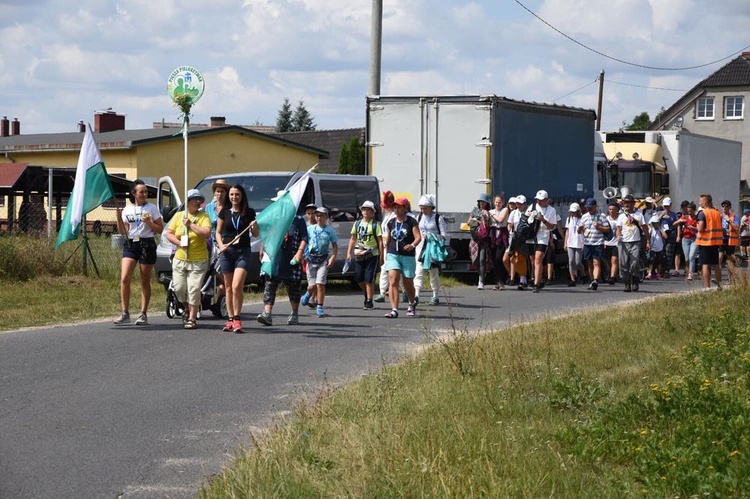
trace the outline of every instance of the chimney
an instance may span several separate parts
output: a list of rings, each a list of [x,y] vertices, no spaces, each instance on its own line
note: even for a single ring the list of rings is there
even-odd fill
[[[8,116],[3,116],[1,121],[0,119],[0,136],[5,137],[9,136],[10,130],[10,123],[7,117]]]
[[[77,131],[80,133],[82,133],[86,131],[86,126],[83,120],[80,120],[77,125]]]
[[[210,127],[218,127],[225,126],[226,124],[226,118],[222,116],[214,116],[210,117]]]
[[[748,51],[744,51],[746,52],[742,52],[742,57],[746,59],[750,60],[750,52]]]
[[[20,123],[17,117],[11,122],[11,135],[20,135]]]
[[[121,130],[125,130],[125,116],[116,114],[117,113],[109,108],[107,111],[95,113],[95,117],[94,132],[99,133]]]

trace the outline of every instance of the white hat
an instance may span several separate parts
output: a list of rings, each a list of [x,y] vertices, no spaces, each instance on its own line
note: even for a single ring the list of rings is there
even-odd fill
[[[518,202],[516,197],[513,197],[509,198],[508,202],[509,204],[512,203],[516,203]]]
[[[189,189],[187,193],[187,201],[189,201],[192,199],[200,199],[201,201],[205,201],[205,196],[197,189]]]
[[[649,223],[653,224],[654,223],[660,223],[661,220],[659,216],[657,215],[653,215],[649,221]]]
[[[535,196],[535,200],[544,200],[548,198],[549,197],[547,191],[545,190],[538,190]]]
[[[655,199],[653,197],[649,196],[645,198],[644,201],[648,203],[655,203]]]
[[[672,201],[670,197],[665,197],[662,202],[662,206],[670,206],[672,205]]]
[[[520,204],[526,204],[527,202],[526,197],[523,195],[520,195],[516,196],[516,202]]]
[[[580,211],[580,206],[579,204],[574,202],[570,205],[569,212],[575,212]]]
[[[432,200],[430,195],[422,195],[419,200],[418,204],[419,206],[434,207],[434,201]]]
[[[374,211],[375,210],[375,206],[373,202],[368,200],[362,203],[361,208],[362,209],[368,208],[373,210]]]

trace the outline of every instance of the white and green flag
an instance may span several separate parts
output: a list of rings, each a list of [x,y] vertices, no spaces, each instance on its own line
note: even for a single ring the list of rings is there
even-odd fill
[[[112,188],[99,150],[94,139],[90,124],[86,128],[78,162],[74,185],[56,241],[56,249],[65,241],[77,239],[81,222],[84,215],[95,209],[114,196]]]
[[[258,214],[257,220],[260,236],[263,242],[263,251],[268,255],[269,260],[263,262],[260,269],[270,277],[273,276],[274,263],[294,218],[297,214],[298,208],[307,186],[310,175],[314,170],[315,166],[303,175],[285,192],[275,201]]]

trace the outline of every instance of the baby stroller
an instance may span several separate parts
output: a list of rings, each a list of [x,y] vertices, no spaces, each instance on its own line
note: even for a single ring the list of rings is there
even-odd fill
[[[204,310],[210,310],[214,316],[219,318],[227,316],[226,296],[222,293],[220,297],[217,298],[219,287],[222,282],[220,273],[217,267],[218,252],[214,252],[209,264],[209,268],[204,277],[201,289],[201,305],[199,313]],[[167,292],[166,303],[166,314],[168,318],[181,317],[184,312],[184,306],[177,298],[171,278],[165,286]]]

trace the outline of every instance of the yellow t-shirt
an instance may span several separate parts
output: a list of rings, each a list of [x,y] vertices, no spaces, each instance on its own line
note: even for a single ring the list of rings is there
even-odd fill
[[[201,261],[208,261],[209,257],[208,248],[206,240],[196,234],[193,230],[188,231],[189,242],[187,250],[182,247],[178,247],[174,257],[180,260],[194,262]],[[186,212],[182,211],[175,214],[169,224],[169,229],[173,231],[178,240],[185,234],[186,228],[183,222],[184,213]],[[211,227],[211,223],[209,215],[202,211],[194,215],[190,216],[192,223],[202,227]]]

